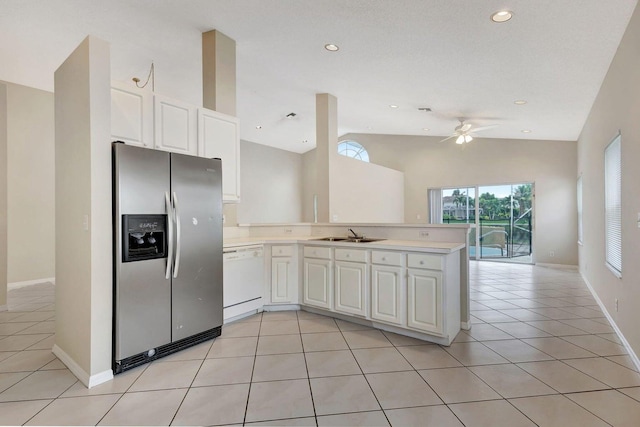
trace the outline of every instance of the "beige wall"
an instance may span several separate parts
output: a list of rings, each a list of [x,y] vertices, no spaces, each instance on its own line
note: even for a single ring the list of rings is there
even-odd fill
[[[303,183],[302,196],[302,222],[309,223],[314,223],[314,196],[316,193],[316,178],[317,174],[316,159],[316,150],[314,149],[307,152],[302,155],[302,179]],[[319,217],[317,222],[320,222]]]
[[[495,140],[478,138],[471,143],[461,146],[451,143],[438,143],[441,138],[431,137],[352,134],[341,138],[357,140],[368,150],[371,162],[405,172],[405,222],[410,223],[428,222],[427,189],[432,188],[534,182],[536,195],[535,199],[534,242],[537,262],[542,263],[577,265],[578,259],[577,248],[576,187],[576,143],[567,141]],[[555,256],[549,257],[552,250]]]
[[[7,88],[5,84],[0,83],[0,311],[6,310],[7,298],[7,201]]]
[[[330,188],[330,222],[337,223],[357,222],[364,223],[404,223],[404,173],[374,164],[364,162],[343,156],[338,155],[333,158],[331,187]]]
[[[55,210],[54,134],[54,101],[52,93],[15,84],[7,83],[7,128],[8,140],[7,148],[8,160],[7,164],[8,206],[8,283],[53,278],[55,274],[55,231],[54,224]]]
[[[597,97],[578,141],[578,174],[583,176],[583,245],[580,249],[580,270],[598,296],[636,354],[640,354],[640,288],[638,279],[640,275],[640,229],[637,224],[640,211],[640,199],[638,195],[640,148],[640,58],[637,51],[640,44],[640,9],[636,8]],[[605,265],[604,206],[604,149],[620,129],[622,136],[622,280],[615,277]],[[619,302],[618,312],[615,308],[616,298]]]
[[[88,36],[55,73],[55,114],[56,258],[56,339],[54,351],[87,386],[96,376],[105,380],[111,375],[112,308],[111,162],[110,133],[110,65],[109,44],[98,39]]]
[[[237,218],[239,223],[296,223],[302,221],[302,155],[246,141],[241,141],[241,148],[240,152],[242,165],[241,172],[242,194],[241,202],[237,206]]]

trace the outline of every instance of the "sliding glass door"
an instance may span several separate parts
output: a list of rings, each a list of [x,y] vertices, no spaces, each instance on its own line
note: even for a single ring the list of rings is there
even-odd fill
[[[442,189],[442,223],[472,223],[477,226],[471,230],[469,253],[471,259],[489,259],[528,263],[532,263],[533,184],[529,183],[503,185],[450,188]]]

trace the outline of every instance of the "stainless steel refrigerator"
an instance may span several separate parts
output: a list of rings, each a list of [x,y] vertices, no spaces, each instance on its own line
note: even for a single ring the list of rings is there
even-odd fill
[[[220,335],[223,321],[223,275],[221,159],[208,159],[131,146],[115,142],[113,146],[114,314],[113,370],[118,373]]]

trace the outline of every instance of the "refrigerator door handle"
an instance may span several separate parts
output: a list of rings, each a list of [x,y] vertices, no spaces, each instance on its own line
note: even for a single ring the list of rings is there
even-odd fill
[[[173,211],[171,202],[169,197],[169,193],[165,191],[165,203],[167,215],[168,234],[168,252],[167,263],[166,268],[165,279],[171,279],[171,268],[173,260],[173,252],[174,248],[173,235]]]
[[[175,219],[176,227],[176,249],[175,260],[174,265],[173,278],[177,278],[179,269],[180,262],[181,244],[181,229],[179,212],[178,201],[177,197],[176,192],[173,192],[173,202]]]

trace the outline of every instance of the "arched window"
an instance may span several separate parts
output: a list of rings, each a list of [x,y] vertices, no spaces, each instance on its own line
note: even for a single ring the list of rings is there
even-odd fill
[[[354,141],[347,140],[339,143],[338,146],[338,154],[342,155],[366,162],[369,162],[369,157],[368,153],[364,147],[360,144]]]

